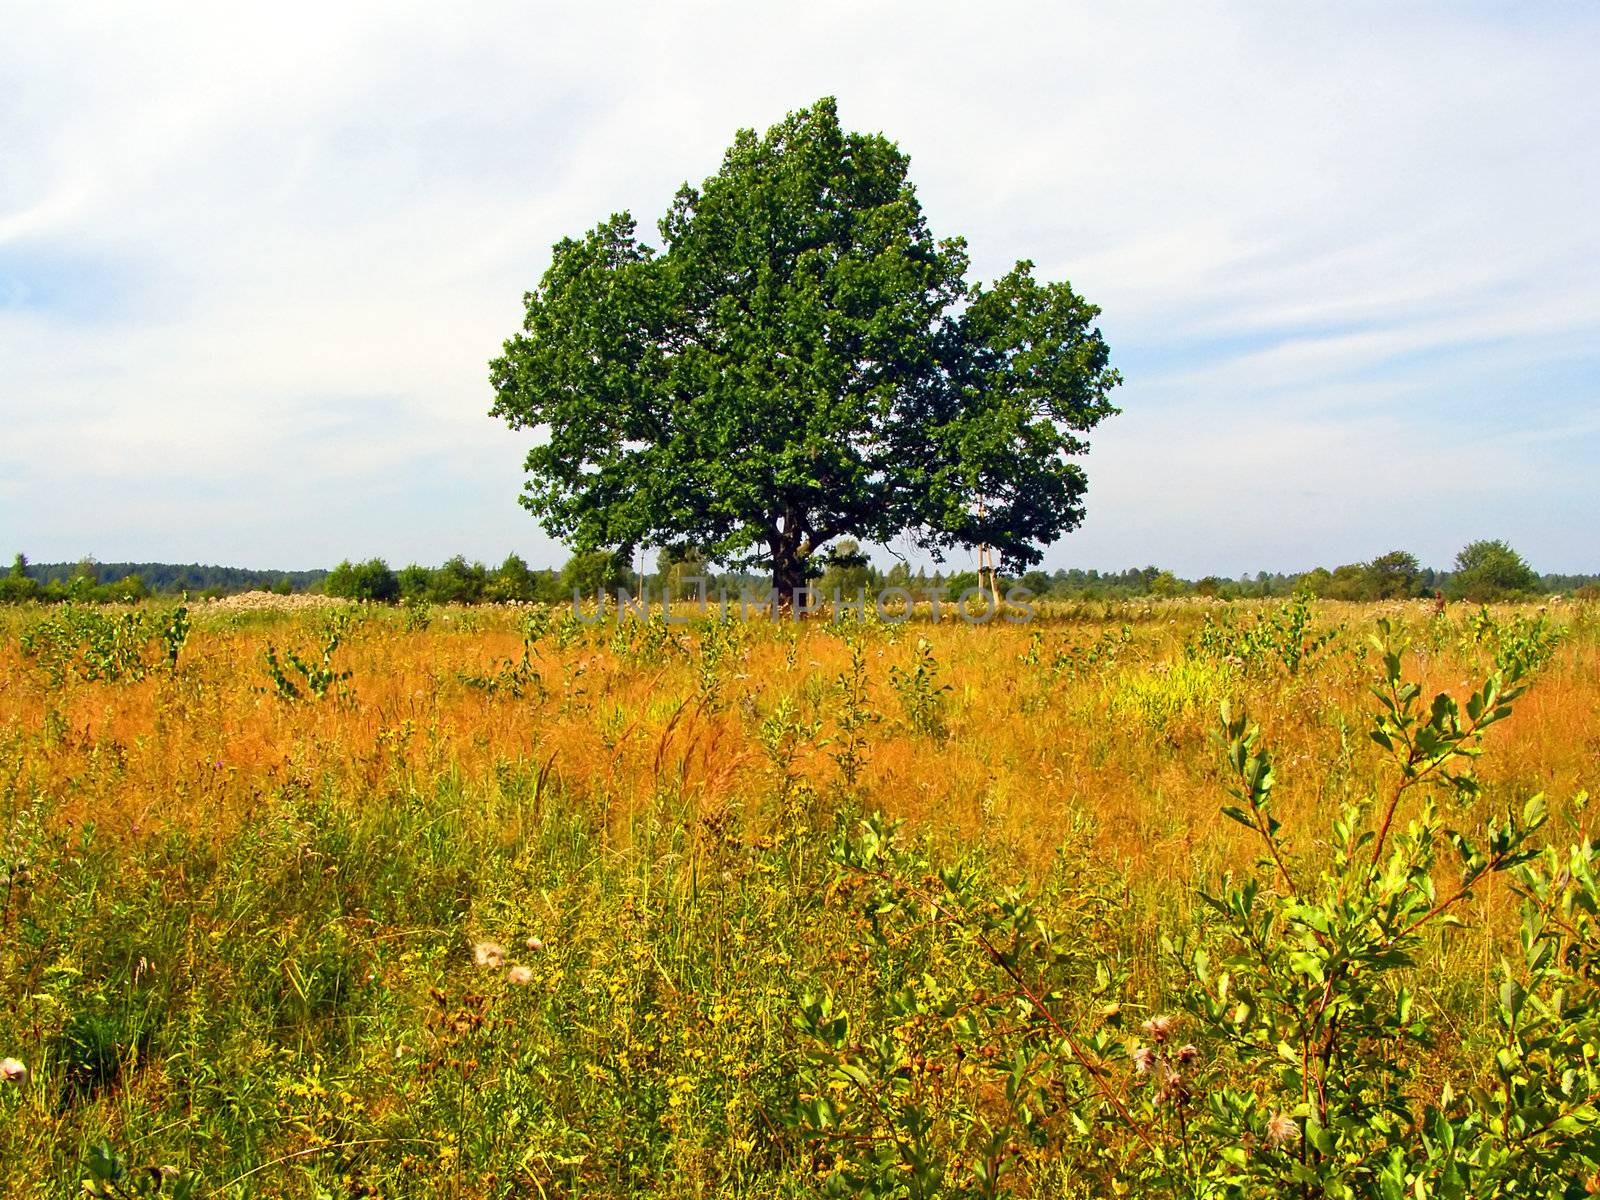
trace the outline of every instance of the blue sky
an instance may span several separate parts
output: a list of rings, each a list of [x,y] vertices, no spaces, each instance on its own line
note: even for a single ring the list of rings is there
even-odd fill
[[[486,362],[515,327],[554,241],[627,207],[650,229],[679,183],[711,173],[733,133],[834,93],[847,126],[887,133],[906,149],[932,229],[967,236],[980,277],[1026,256],[1094,301],[1126,384],[1092,444],[1087,522],[1047,553],[1047,567],[1163,564],[1191,576],[1351,562],[1402,547],[1441,567],[1471,538],[1505,537],[1543,571],[1600,571],[1600,172],[1599,8],[1589,5],[630,4],[484,5],[59,6],[26,1],[10,6],[0,50],[0,547],[45,560],[195,560],[293,569],[379,553],[395,564],[520,553],[538,565],[565,557],[516,503],[525,438],[490,420]]]

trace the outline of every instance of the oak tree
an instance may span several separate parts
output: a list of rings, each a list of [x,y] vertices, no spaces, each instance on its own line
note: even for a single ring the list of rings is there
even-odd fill
[[[903,535],[938,558],[956,546],[992,545],[1008,572],[1039,562],[1042,547],[1081,523],[1086,486],[1084,434],[1115,410],[1107,396],[1119,379],[1095,320],[1100,312],[1063,282],[1041,282],[1023,261],[990,286],[968,283],[965,241],[932,236],[909,178],[907,156],[886,137],[841,130],[834,100],[824,99],[761,134],[741,130],[714,176],[682,189],[659,224],[660,247],[645,244],[625,211],[555,246],[550,267],[526,300],[523,326],[491,364],[495,416],[544,435],[528,454],[523,502],[549,531],[582,551],[691,542],[716,562],[770,566],[774,585],[785,598],[821,570],[818,551],[840,536],[881,544]]]

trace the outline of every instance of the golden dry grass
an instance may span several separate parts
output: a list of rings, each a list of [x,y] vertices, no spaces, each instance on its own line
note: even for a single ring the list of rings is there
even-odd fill
[[[954,854],[978,854],[1000,878],[1041,881],[1067,857],[1118,891],[1117,954],[1141,967],[1130,1001],[1155,1002],[1159,935],[1192,912],[1195,885],[1251,864],[1259,848],[1221,815],[1216,705],[1225,698],[1259,721],[1279,763],[1279,816],[1310,853],[1337,801],[1385,786],[1383,757],[1365,736],[1375,662],[1364,641],[1380,615],[1402,623],[1414,641],[1406,671],[1428,690],[1465,691],[1491,667],[1494,645],[1474,638],[1467,610],[1432,619],[1427,605],[1318,605],[1315,624],[1345,630],[1322,659],[1293,675],[1269,657],[1241,665],[1194,649],[1206,621],[1254,622],[1274,605],[1159,602],[1045,607],[1031,624],[797,625],[580,626],[555,615],[525,648],[525,609],[439,610],[425,628],[394,609],[356,612],[331,660],[350,676],[324,699],[281,700],[264,662],[268,644],[314,661],[329,627],[327,612],[200,609],[174,672],[157,665],[136,682],[55,678],[19,639],[47,610],[0,611],[0,794],[9,817],[8,854],[34,853],[32,889],[51,871],[62,915],[46,917],[12,886],[4,915],[14,941],[0,965],[12,1010],[0,1033],[54,1074],[55,1097],[0,1094],[19,1118],[0,1151],[45,1156],[39,1170],[1,1173],[7,1195],[53,1194],[99,1131],[138,1147],[162,1147],[234,1182],[222,1194],[319,1194],[351,1168],[323,1157],[325,1121],[361,1131],[376,1194],[511,1194],[483,1164],[507,1153],[499,1141],[479,1149],[477,1184],[464,1175],[469,1094],[453,1102],[454,1134],[414,1117],[445,1103],[432,1084],[395,1073],[448,1007],[476,1004],[466,940],[537,920],[566,923],[574,957],[540,975],[551,1036],[579,1075],[666,1038],[680,1058],[658,1064],[662,1088],[694,1086],[732,1107],[700,1130],[657,1117],[637,1137],[661,1142],[653,1170],[682,1171],[668,1192],[746,1179],[714,1141],[736,1136],[760,1194],[786,1194],[792,1159],[774,1176],[762,1097],[781,1092],[788,996],[808,972],[852,973],[862,960],[830,913],[794,916],[781,888],[742,892],[743,916],[703,913],[705,887],[776,869],[749,856],[843,806],[901,817]],[[1511,719],[1492,730],[1482,772],[1491,807],[1545,791],[1559,816],[1600,776],[1600,621],[1593,609],[1566,604],[1541,615],[1566,634]],[[1433,988],[1469,1040],[1468,1010],[1504,929],[1492,888],[1476,904],[1484,928],[1435,951]],[[383,996],[362,1001],[337,1039],[307,980],[328,966],[328,929]],[[855,645],[866,663],[864,766],[853,789],[840,771],[842,691]],[[630,1007],[623,1043],[571,1017],[598,995],[608,1015],[657,974],[703,982]],[[625,1118],[599,1085],[550,1127],[579,1145]],[[129,1032],[91,1088],[72,1031],[84,1013]],[[572,1151],[591,1189],[630,1192],[632,1149]],[[901,682],[927,654],[943,733],[918,731]],[[166,966],[160,1014],[129,1017],[146,959]],[[253,957],[210,964],[195,942],[244,934],[269,947]],[[274,1089],[271,1101],[218,1100],[195,1079],[217,1074]],[[173,1030],[239,998],[240,1011],[187,1044]],[[363,1116],[330,1116],[324,1090],[336,1076]],[[92,924],[103,947],[73,946],[74,922]],[[213,1131],[200,1143],[171,1132],[190,1117]],[[385,854],[408,861],[406,884],[383,876]],[[1496,610],[1501,625],[1535,616],[1533,608]],[[650,925],[655,904],[678,914],[667,927]],[[724,1028],[729,1010],[761,1015]]]
[[[311,651],[319,636],[310,618],[200,616],[175,680],[157,672],[137,684],[68,683],[54,688],[30,671],[13,638],[0,647],[0,726],[31,749],[17,768],[63,800],[58,816],[128,838],[174,825],[222,838],[272,790],[299,781],[368,795],[398,772],[425,791],[445,776],[492,779],[497,770],[536,768],[559,793],[600,802],[622,838],[631,812],[668,787],[705,812],[735,805],[759,812],[772,769],[760,735],[762,721],[787,697],[819,731],[801,744],[794,768],[825,794],[838,774],[830,753],[835,680],[848,667],[848,641],[825,623],[745,627],[735,658],[717,671],[714,693],[699,690],[697,630],[673,630],[677,645],[653,655],[632,654],[612,625],[585,630],[561,651],[547,634],[535,648],[542,693],[518,698],[486,693],[461,681],[522,654],[516,610],[446,610],[425,630],[406,632],[391,613],[362,618],[334,658],[352,674],[342,701],[290,704],[275,699],[261,659],[267,641]],[[1213,605],[1174,602],[1107,606],[1093,618],[1043,616],[1029,625],[910,624],[866,634],[870,706],[882,718],[871,730],[860,794],[885,813],[1005,847],[1035,868],[1092,823],[1091,852],[1157,882],[1190,880],[1196,867],[1226,864],[1238,839],[1218,815],[1214,706],[1225,694],[1245,704],[1278,750],[1289,817],[1314,815],[1330,797],[1371,786],[1380,756],[1365,742],[1361,721],[1373,668],[1362,642],[1380,610],[1427,630],[1427,606],[1323,605],[1320,619],[1349,628],[1328,666],[1299,677],[1210,669],[1198,694],[1170,674],[1183,665],[1183,645]],[[1559,798],[1593,781],[1600,758],[1600,664],[1592,636],[1567,640],[1510,722],[1494,732],[1488,779]],[[908,728],[888,678],[926,637],[946,692],[948,739],[936,742]],[[1465,690],[1488,659],[1452,625],[1410,661],[1423,690]],[[1050,657],[1112,639],[1114,653],[1084,668],[1051,671]],[[1137,700],[1153,697],[1163,711],[1144,711]],[[1022,662],[1034,642],[1040,664]]]

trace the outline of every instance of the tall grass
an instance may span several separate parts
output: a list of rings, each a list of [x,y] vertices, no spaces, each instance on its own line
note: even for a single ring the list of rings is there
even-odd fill
[[[804,997],[831,994],[840,1011],[879,1014],[903,986],[981,986],[973,951],[919,933],[887,948],[833,860],[837,833],[871,812],[902,819],[921,855],[1027,888],[1045,913],[1083,924],[1089,980],[1101,963],[1129,1012],[1156,1012],[1174,988],[1159,946],[1197,921],[1196,885],[1255,861],[1249,834],[1218,814],[1224,795],[1213,731],[1219,701],[1247,704],[1285,766],[1276,809],[1285,822],[1310,821],[1381,782],[1382,756],[1361,734],[1375,666],[1360,637],[1378,606],[1317,609],[1314,630],[1349,629],[1291,673],[1282,654],[1241,654],[1214,633],[1220,606],[1179,602],[1098,606],[1021,625],[592,625],[503,611],[438,610],[421,623],[400,612],[193,614],[173,660],[168,614],[150,613],[142,669],[129,668],[130,625],[116,626],[116,672],[93,668],[94,629],[45,629],[40,610],[0,610],[1,1053],[27,1065],[27,1080],[0,1086],[0,1182],[8,1196],[56,1196],[75,1189],[102,1140],[127,1165],[194,1172],[206,1194],[227,1196],[804,1195],[845,1176],[795,1116],[809,1105]],[[1545,791],[1558,814],[1600,771],[1600,621],[1573,609],[1547,616],[1566,633],[1514,715],[1491,732],[1483,785],[1509,798]],[[1505,896],[1487,892],[1468,927],[1430,945],[1414,985],[1466,1044],[1488,1027],[1487,971],[1508,937]],[[1493,664],[1496,644],[1468,619],[1389,605],[1416,639],[1406,667],[1427,688],[1455,688]],[[1077,1187],[1071,1163],[1043,1156],[1013,1178],[1023,1192]],[[312,668],[321,687],[280,685],[289,653]],[[479,965],[482,942],[505,950],[499,965]]]

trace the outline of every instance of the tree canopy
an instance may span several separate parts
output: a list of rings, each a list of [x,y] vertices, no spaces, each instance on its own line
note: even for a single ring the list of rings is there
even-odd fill
[[[396,600],[400,594],[400,582],[383,558],[374,558],[363,562],[353,563],[347,559],[342,561],[329,573],[324,582],[325,593],[331,596],[346,599],[387,603]]]
[[[1414,554],[1403,550],[1395,550],[1373,559],[1367,566],[1368,585],[1372,594],[1378,599],[1401,599],[1416,596],[1422,575],[1422,567]]]
[[[491,364],[495,416],[546,436],[528,453],[523,501],[549,532],[583,551],[691,542],[717,562],[770,565],[775,586],[787,594],[819,571],[817,551],[838,536],[880,543],[901,535],[938,557],[955,546],[991,545],[1009,570],[1039,562],[1041,549],[1081,522],[1087,481],[1077,458],[1089,449],[1083,435],[1115,410],[1107,396],[1119,379],[1095,320],[1100,312],[1064,283],[1041,283],[1024,260],[991,286],[968,283],[966,243],[932,236],[909,178],[907,156],[886,137],[842,131],[833,99],[822,99],[767,131],[739,131],[718,172],[697,188],[685,184],[659,224],[660,249],[641,242],[629,213],[615,214],[580,239],[563,239],[536,290],[526,294],[524,326]]]
[[[1539,584],[1539,577],[1520,555],[1503,540],[1479,540],[1468,544],[1456,556],[1451,583],[1452,592],[1459,597],[1475,602],[1503,599],[1536,589]]]

